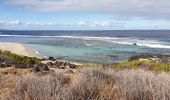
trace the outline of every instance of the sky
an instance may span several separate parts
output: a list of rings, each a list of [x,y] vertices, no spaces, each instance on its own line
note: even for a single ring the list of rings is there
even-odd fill
[[[0,0],[0,29],[23,30],[148,30],[161,29],[170,30],[170,5],[169,0]]]

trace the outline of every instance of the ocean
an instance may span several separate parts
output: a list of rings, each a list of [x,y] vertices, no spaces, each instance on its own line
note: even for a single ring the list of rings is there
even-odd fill
[[[42,55],[47,56],[51,56],[62,59],[70,61],[80,62],[87,63],[102,63],[102,64],[118,62],[123,61],[125,61],[130,57],[137,54],[147,53],[160,54],[170,55],[170,31],[168,30],[129,30],[97,31],[10,31],[6,30],[4,31],[0,31],[0,42],[13,42],[22,43],[29,47],[34,49],[34,50]],[[114,55],[119,57],[114,58],[109,56],[109,55]],[[138,44],[136,45],[133,44]]]

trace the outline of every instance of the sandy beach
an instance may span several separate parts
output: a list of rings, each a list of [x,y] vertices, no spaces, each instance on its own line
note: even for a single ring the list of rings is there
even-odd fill
[[[25,46],[24,44],[16,43],[1,42],[0,45],[0,50],[4,50],[9,51],[13,53],[25,56],[32,57],[42,58],[42,56],[40,54],[36,53],[36,51],[32,49]]]

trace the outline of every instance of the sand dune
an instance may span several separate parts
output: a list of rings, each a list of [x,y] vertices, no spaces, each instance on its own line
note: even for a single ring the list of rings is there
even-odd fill
[[[41,58],[42,56],[34,51],[33,49],[29,48],[22,44],[18,43],[11,43],[1,42],[0,45],[0,50],[4,50],[9,51],[13,53],[15,53],[21,55],[32,57],[36,57]]]

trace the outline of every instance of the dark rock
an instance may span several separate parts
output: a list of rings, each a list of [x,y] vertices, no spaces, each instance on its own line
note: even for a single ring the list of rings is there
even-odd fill
[[[114,58],[118,58],[118,56],[116,55],[107,55],[110,57]]]
[[[10,63],[5,61],[6,62],[1,62],[0,65],[1,68],[11,67]]]
[[[45,57],[39,60],[43,61],[47,60],[49,59]]]
[[[39,65],[38,67],[37,65],[33,67],[33,72],[38,73],[36,72],[40,72]]]
[[[48,66],[46,65],[44,65],[43,68],[44,71],[46,71],[50,70]]]
[[[57,60],[53,57],[49,57],[48,59],[52,61],[53,61]]]
[[[0,63],[0,67],[2,68],[6,68],[7,67],[4,63]]]
[[[137,46],[137,43],[133,43],[134,46]]]
[[[65,66],[60,66],[57,68],[61,69],[65,69]]]
[[[132,61],[142,59],[147,59],[155,57],[154,56],[150,54],[138,54],[140,55],[136,55],[129,58],[128,61]]]
[[[1,68],[10,67],[10,63],[11,63],[8,59],[2,56],[0,56],[0,66]]]
[[[155,54],[138,54],[140,55],[136,55],[129,58],[128,61],[132,61],[142,59],[155,60],[157,62],[161,63],[165,63],[170,64],[170,56],[169,55]]]
[[[73,68],[73,69],[77,67],[77,65],[73,64],[69,64],[69,68]]]
[[[65,62],[61,62],[61,65],[59,66],[65,66]]]
[[[4,62],[6,59],[4,57],[0,56],[0,62]]]
[[[54,62],[49,62],[46,64],[48,67],[57,68],[63,69],[68,68],[74,68],[78,67],[74,64],[68,63],[70,62],[58,61],[57,60],[53,63]]]
[[[57,61],[54,63],[54,67],[56,68],[60,66],[61,66],[61,62]]]
[[[49,71],[50,70],[48,66],[45,64],[38,64],[34,66],[33,69],[34,72],[42,72]]]

